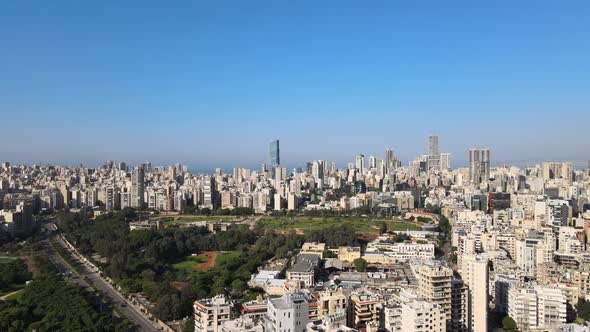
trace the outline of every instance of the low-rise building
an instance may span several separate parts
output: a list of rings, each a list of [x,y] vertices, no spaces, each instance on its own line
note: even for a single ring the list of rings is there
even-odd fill
[[[311,287],[315,285],[315,277],[320,261],[320,256],[313,254],[301,254],[297,256],[294,264],[292,266],[287,272],[287,280],[292,281],[297,281],[302,282],[305,287]]]
[[[268,300],[268,311],[265,317],[265,332],[305,332],[309,319],[309,307],[308,302],[304,294],[300,293],[290,293],[292,294],[287,294],[280,298],[276,298]]]

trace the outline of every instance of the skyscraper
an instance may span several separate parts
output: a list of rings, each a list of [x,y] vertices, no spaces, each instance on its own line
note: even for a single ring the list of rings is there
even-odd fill
[[[429,171],[432,170],[440,170],[440,157],[438,145],[438,136],[434,135],[430,135],[428,141],[428,152],[427,167]]]
[[[445,169],[450,170],[451,168],[451,158],[450,153],[440,153],[440,168],[441,170]]]
[[[362,174],[364,173],[365,165],[365,158],[363,154],[360,154],[356,156],[355,161],[355,168]]]
[[[375,156],[371,155],[369,158],[369,168],[372,169],[376,168],[377,166],[377,158]]]
[[[399,162],[390,148],[386,148],[385,159],[385,172],[388,174],[392,172],[399,166]]]
[[[385,158],[386,162],[386,166],[389,168],[391,165],[393,161],[394,157],[393,151],[389,148],[387,148],[386,151],[385,155],[387,156]]]
[[[271,170],[275,166],[281,165],[280,164],[280,152],[279,141],[278,139],[271,142],[269,147],[270,153],[270,162]]]
[[[132,173],[132,178],[131,199],[130,206],[133,208],[137,208],[141,209],[144,205],[144,167],[135,167]]]
[[[429,155],[437,155],[439,154],[438,145],[438,136],[436,135],[433,135],[429,136]]]
[[[469,150],[469,167],[470,181],[478,186],[482,182],[488,182],[490,175],[490,152],[488,148],[481,149],[473,148]]]
[[[489,180],[490,176],[490,152],[488,148],[483,148],[481,151],[481,158],[482,162],[481,169],[481,177],[482,181],[486,182]]]

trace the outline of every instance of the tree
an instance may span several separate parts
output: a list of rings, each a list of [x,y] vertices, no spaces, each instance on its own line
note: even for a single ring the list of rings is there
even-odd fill
[[[577,315],[580,319],[581,318],[586,321],[590,320],[590,302],[582,300],[579,300],[579,301],[576,307]]]
[[[366,269],[368,264],[367,261],[362,258],[358,258],[354,260],[353,263],[357,272],[364,272]]]
[[[394,235],[391,239],[395,242],[399,243],[404,242],[411,239],[411,238],[408,234],[402,233]]]
[[[234,291],[244,291],[247,287],[246,283],[243,281],[239,279],[236,279],[232,281],[231,286]]]
[[[186,321],[183,326],[182,331],[183,332],[194,332],[195,325],[194,322],[194,318],[191,317],[191,318]]]
[[[337,254],[336,254],[332,251],[328,249],[325,249],[323,253],[324,258],[336,258],[338,257]]]
[[[383,220],[380,225],[379,232],[381,234],[383,234],[387,232],[388,231],[388,227],[386,223]]]
[[[503,328],[508,331],[515,331],[517,330],[517,326],[515,321],[509,316],[506,316],[502,321]]]

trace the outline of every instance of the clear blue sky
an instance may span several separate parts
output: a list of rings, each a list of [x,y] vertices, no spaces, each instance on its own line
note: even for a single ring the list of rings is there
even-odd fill
[[[295,166],[314,159],[334,160],[341,164],[352,161],[356,153],[383,155],[389,145],[405,162],[426,151],[428,133],[438,133],[442,151],[452,152],[454,166],[465,162],[469,146],[490,146],[494,163],[552,159],[582,162],[590,158],[590,2],[586,1],[418,1],[208,1],[3,1],[0,5],[0,108],[1,121],[0,161],[94,165],[110,158],[134,163],[149,160],[157,164],[177,161],[200,167],[257,165],[268,160],[268,142],[280,137],[284,164]]]

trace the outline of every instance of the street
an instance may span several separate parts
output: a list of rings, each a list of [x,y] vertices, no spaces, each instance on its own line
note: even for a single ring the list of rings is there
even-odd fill
[[[160,329],[155,322],[150,321],[147,317],[132,305],[127,305],[126,299],[118,292],[105,280],[99,275],[98,271],[92,271],[87,265],[83,263],[77,255],[67,247],[59,235],[52,238],[75,259],[79,262],[79,265],[83,272],[82,275],[78,274],[72,266],[53,250],[50,251],[53,258],[60,262],[61,265],[68,270],[66,272],[76,276],[77,278],[71,280],[84,287],[91,287],[84,281],[84,277],[87,277],[96,289],[100,291],[109,298],[115,307],[133,323],[140,327],[142,331],[155,331]]]

